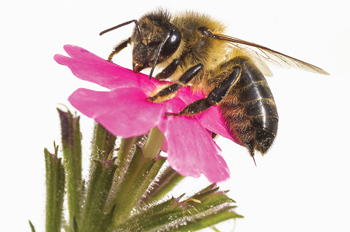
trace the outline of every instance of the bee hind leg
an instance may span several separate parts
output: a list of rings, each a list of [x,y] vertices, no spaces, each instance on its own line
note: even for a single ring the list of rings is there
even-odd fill
[[[192,116],[196,114],[204,111],[210,108],[211,106],[216,105],[222,100],[229,90],[231,86],[235,83],[240,75],[242,70],[241,66],[238,65],[233,68],[233,72],[229,75],[217,86],[210,92],[206,98],[200,99],[190,104],[185,107],[178,113],[166,113],[165,116],[179,116],[181,115]]]

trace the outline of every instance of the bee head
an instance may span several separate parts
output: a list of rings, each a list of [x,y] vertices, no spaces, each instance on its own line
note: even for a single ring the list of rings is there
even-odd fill
[[[157,64],[163,62],[176,52],[180,44],[181,40],[181,34],[179,30],[173,25],[169,21],[169,17],[163,13],[158,14],[150,14],[143,17],[136,23],[134,31],[132,37],[132,41],[134,45],[133,50],[133,72],[139,72],[145,68],[152,67],[150,75],[151,78],[154,69]]]
[[[133,52],[133,72],[139,72],[145,68],[152,67],[149,77],[151,78],[155,67],[157,64],[163,62],[176,52],[181,42],[181,33],[175,26],[170,23],[170,16],[166,11],[158,10],[158,11],[145,15],[139,20],[131,20],[108,29],[101,32],[100,36],[108,32],[129,24],[131,23],[135,23],[135,27],[131,37],[131,41],[127,40],[123,42],[134,43]],[[122,44],[121,49],[122,49],[128,44]],[[113,54],[119,53],[119,50]]]

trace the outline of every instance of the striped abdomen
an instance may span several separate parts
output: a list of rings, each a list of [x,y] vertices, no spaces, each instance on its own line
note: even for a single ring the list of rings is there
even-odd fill
[[[242,57],[236,57],[234,63],[241,66],[242,70],[239,80],[233,85],[227,94],[219,104],[220,109],[227,126],[232,136],[239,139],[243,146],[247,147],[252,157],[256,149],[263,154],[267,151],[273,142],[277,133],[278,121],[278,116],[276,106],[271,92],[264,76],[248,58]]]

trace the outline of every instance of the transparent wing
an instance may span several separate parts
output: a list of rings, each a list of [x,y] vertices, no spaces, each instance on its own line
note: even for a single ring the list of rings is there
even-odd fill
[[[243,48],[249,50],[251,54],[255,55],[259,59],[266,61],[271,62],[283,67],[291,67],[311,72],[320,74],[329,75],[329,73],[318,67],[308,63],[276,51],[263,46],[236,38],[224,35],[217,34],[213,34],[212,37],[216,39],[223,40],[230,42],[234,46],[239,48]]]

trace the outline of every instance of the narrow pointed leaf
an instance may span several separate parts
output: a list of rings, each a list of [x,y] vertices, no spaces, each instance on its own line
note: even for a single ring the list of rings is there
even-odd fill
[[[63,202],[65,182],[65,171],[63,166],[61,162],[61,158],[57,158],[57,154],[50,154],[46,148],[44,151],[45,156],[46,174],[46,195],[47,193],[46,202],[46,231],[55,232],[60,232],[61,228],[62,215],[63,207]]]
[[[103,127],[103,126],[96,122],[95,124],[92,142],[92,154],[91,158],[92,160],[99,159],[99,154],[101,154],[105,156],[104,158],[108,158],[107,157],[114,148],[116,139],[117,138]]]
[[[164,202],[154,205],[149,208],[146,207],[133,215],[129,220],[121,225],[117,231],[123,231],[127,230],[134,231],[193,231],[205,228],[226,220],[242,217],[233,211],[236,206],[232,206],[233,200],[226,196],[226,194],[218,189],[215,185],[211,185],[206,188],[193,195],[203,200],[203,202],[190,198],[180,202],[181,197],[176,199],[172,198]]]
[[[34,232],[35,232],[35,228],[31,221],[29,219],[29,224],[31,228],[31,231]]]
[[[79,125],[79,117],[75,117],[69,112],[64,112],[58,109],[59,114],[61,123],[62,143],[62,147],[64,160],[66,168],[67,180],[68,205],[69,215],[69,223],[73,225],[73,218],[76,217],[76,220],[79,221],[82,198],[82,172],[81,161],[82,157],[81,150],[81,137]]]
[[[179,182],[185,178],[186,177],[179,174],[169,166],[161,175],[158,180],[156,180],[153,184],[152,182],[151,188],[143,197],[145,198],[141,199],[146,203],[148,203],[160,200],[163,197],[175,187]]]
[[[110,213],[109,212],[112,208],[115,201],[116,196],[117,192],[120,187],[121,184],[124,180],[125,175],[128,173],[128,169],[135,153],[136,148],[135,144],[141,140],[141,137],[130,137],[132,138],[121,139],[121,141],[119,149],[117,156],[116,163],[118,167],[116,171],[111,189],[108,197],[107,202],[106,212]]]
[[[119,188],[117,192],[116,197],[112,203],[116,205],[114,221],[113,223],[115,227],[129,216],[133,209],[137,204],[146,190],[153,179],[158,173],[161,167],[165,161],[165,158],[153,159],[144,158],[141,150],[138,146],[136,152],[130,164],[129,171],[125,177]]]
[[[188,222],[184,225],[178,228],[176,231],[180,232],[195,231],[203,229],[224,221],[237,218],[241,218],[243,217],[239,215],[232,211],[221,210],[213,214],[208,214],[208,216],[206,216],[198,220]]]
[[[87,195],[84,203],[82,219],[79,227],[79,231],[89,232],[98,231],[105,231],[107,226],[106,219],[109,216],[104,213],[104,209],[111,186],[113,182],[113,178],[117,167],[114,163],[114,159],[107,161],[93,161],[95,167],[93,173],[91,174],[89,184],[87,190]]]

